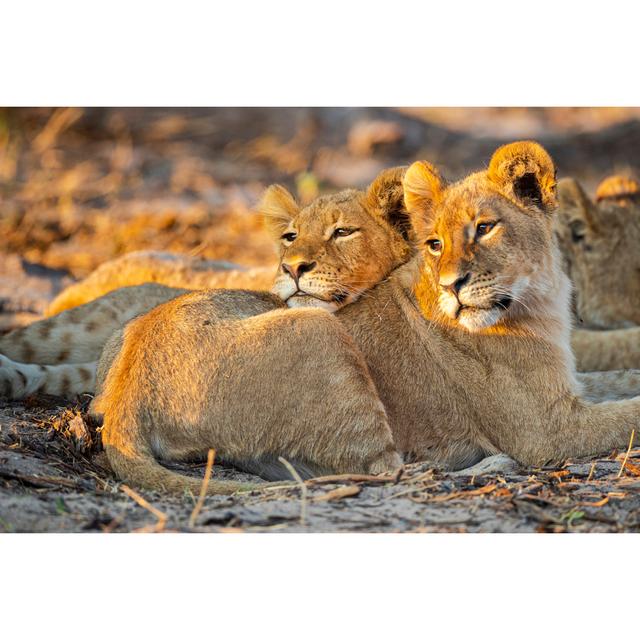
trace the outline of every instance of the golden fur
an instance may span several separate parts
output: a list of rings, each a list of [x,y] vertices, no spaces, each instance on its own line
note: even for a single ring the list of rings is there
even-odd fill
[[[100,387],[93,409],[104,417],[103,439],[109,461],[120,478],[143,487],[175,491],[194,488],[194,482],[164,468],[156,460],[201,458],[211,446],[221,458],[271,477],[277,477],[276,456],[283,456],[307,472],[392,470],[400,460],[431,460],[455,470],[501,451],[526,465],[607,451],[627,444],[631,430],[640,428],[640,398],[595,404],[582,399],[570,347],[570,284],[564,272],[552,229],[555,192],[554,165],[545,150],[534,142],[520,142],[497,149],[487,170],[448,186],[429,163],[414,163],[404,177],[405,200],[422,253],[333,316],[321,309],[285,309],[278,298],[247,292],[197,292],[178,297],[128,324],[106,347],[99,373]],[[212,493],[236,489],[213,483]]]
[[[223,262],[159,251],[139,251],[126,254],[101,265],[86,278],[66,288],[52,301],[47,310],[47,316],[52,316],[94,300],[119,288],[149,283],[156,283],[171,287],[190,289],[229,288],[245,288],[259,290],[268,290],[272,284],[276,267],[264,267],[245,269]]]

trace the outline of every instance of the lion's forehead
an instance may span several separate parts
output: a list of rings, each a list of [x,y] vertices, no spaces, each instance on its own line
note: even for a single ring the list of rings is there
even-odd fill
[[[470,185],[456,185],[445,192],[444,197],[439,206],[439,212],[434,222],[434,231],[441,235],[458,235],[471,226],[476,219],[486,216],[490,217],[509,218],[516,209],[510,202],[489,188],[475,182]]]
[[[332,227],[338,223],[348,226],[356,225],[361,226],[374,223],[366,212],[359,198],[351,197],[339,199],[329,197],[324,201],[317,202],[301,211],[293,221],[293,225],[300,236],[304,235],[321,237]]]

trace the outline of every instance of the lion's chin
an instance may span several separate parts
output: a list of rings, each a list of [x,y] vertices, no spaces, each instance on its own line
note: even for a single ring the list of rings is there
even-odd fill
[[[498,307],[494,307],[487,309],[471,307],[463,307],[458,314],[457,322],[461,327],[470,332],[477,332],[493,326],[498,323],[504,314],[504,309]]]
[[[323,300],[309,295],[294,295],[286,300],[286,303],[289,308],[321,308],[334,313],[340,307],[337,303]]]

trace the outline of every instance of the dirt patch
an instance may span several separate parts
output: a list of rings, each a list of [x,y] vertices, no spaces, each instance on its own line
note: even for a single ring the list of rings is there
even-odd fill
[[[305,495],[298,485],[229,496],[207,496],[193,527],[189,522],[198,496],[170,497],[143,491],[135,493],[166,517],[162,531],[259,532],[593,532],[640,531],[640,448],[598,459],[566,462],[559,467],[521,470],[506,475],[458,476],[421,464],[408,465],[400,477],[383,480],[356,476],[307,481]],[[85,412],[85,404],[60,404],[54,399],[36,399],[26,404],[12,403],[0,404],[0,529],[6,532],[119,532],[156,530],[159,518],[126,493],[101,460],[99,439]],[[258,478],[216,463],[212,477],[262,483]],[[170,468],[202,479],[205,465],[173,464]]]

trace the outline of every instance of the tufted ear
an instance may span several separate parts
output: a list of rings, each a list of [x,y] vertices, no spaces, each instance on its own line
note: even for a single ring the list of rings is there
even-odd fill
[[[598,186],[596,193],[596,203],[604,200],[608,200],[625,203],[631,200],[640,198],[640,185],[635,179],[621,175],[613,175],[604,179]]]
[[[409,213],[412,225],[420,242],[425,233],[425,227],[432,217],[434,208],[441,200],[446,184],[435,167],[426,161],[417,161],[408,168],[403,179],[403,186],[405,207]]]
[[[495,184],[501,192],[525,206],[533,206],[547,213],[552,212],[556,204],[555,188],[556,184],[556,172],[554,164],[550,156],[542,146],[532,141],[522,141],[508,144],[497,149],[492,156],[487,173],[489,180]]]
[[[401,233],[405,240],[411,240],[411,223],[404,205],[404,196],[402,179],[406,171],[406,167],[396,167],[383,170],[366,189],[366,205],[368,210],[387,222]]]
[[[289,225],[291,221],[299,212],[299,208],[294,198],[289,191],[280,185],[275,184],[267,188],[262,197],[257,207],[257,211],[262,215],[268,230],[275,240],[279,240],[282,235]]]

